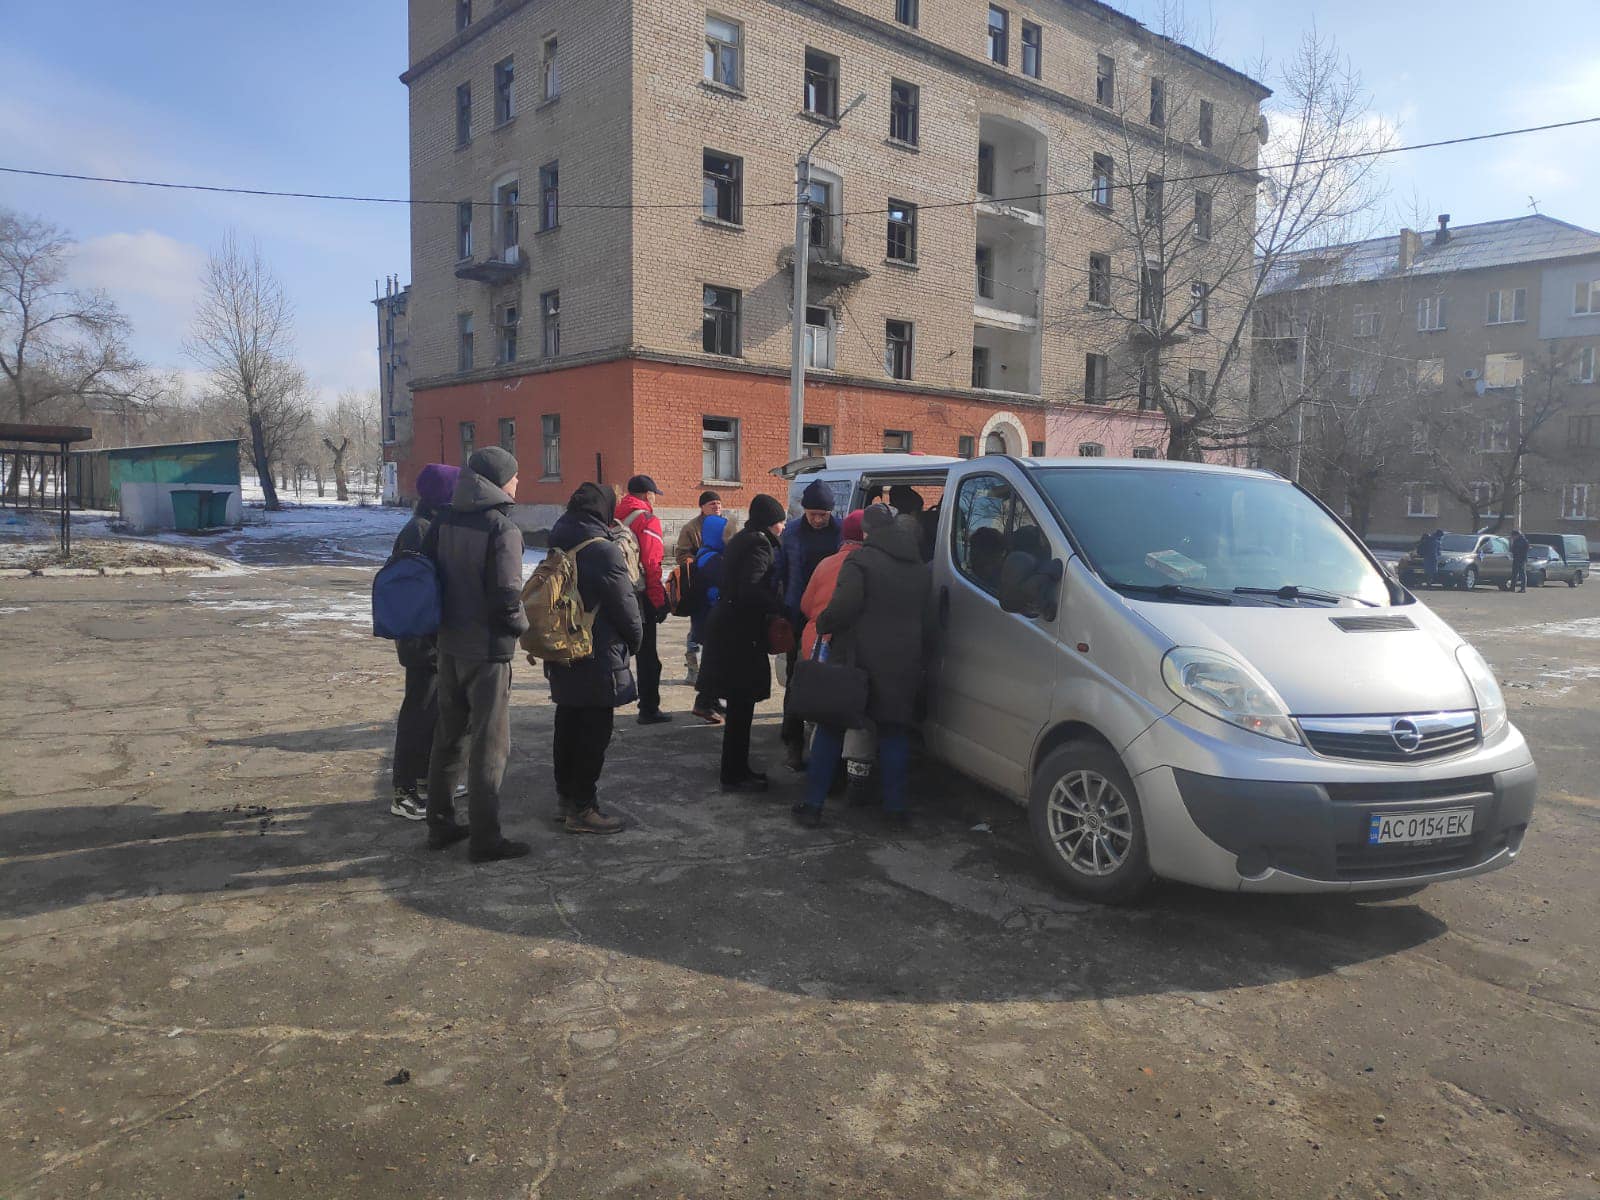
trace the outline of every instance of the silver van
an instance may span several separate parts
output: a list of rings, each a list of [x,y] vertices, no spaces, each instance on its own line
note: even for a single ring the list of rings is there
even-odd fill
[[[901,483],[931,502],[923,515],[934,580],[926,746],[941,761],[1027,805],[1034,844],[1054,877],[1076,894],[1104,901],[1128,901],[1158,877],[1220,889],[1267,892],[1401,892],[1506,866],[1519,852],[1535,802],[1536,768],[1484,658],[1387,572],[1333,514],[1302,489],[1270,473],[1148,460],[983,458],[951,461],[888,454],[802,460],[785,468],[794,498],[814,478],[828,479],[841,512]]]

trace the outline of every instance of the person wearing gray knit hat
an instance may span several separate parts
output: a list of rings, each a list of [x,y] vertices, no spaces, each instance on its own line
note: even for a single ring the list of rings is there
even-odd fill
[[[514,456],[499,446],[488,446],[477,450],[469,457],[467,465],[473,471],[503,489],[518,476],[518,463]]]

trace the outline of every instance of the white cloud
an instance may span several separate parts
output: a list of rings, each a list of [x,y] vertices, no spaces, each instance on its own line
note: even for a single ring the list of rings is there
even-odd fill
[[[1600,216],[1595,207],[1597,144],[1600,140],[1600,129],[1593,125],[1549,132],[1523,135],[1497,143],[1487,164],[1490,173],[1515,201],[1510,207],[1520,212],[1526,197],[1537,199],[1541,212],[1578,223],[1594,224]],[[1531,82],[1514,91],[1515,99],[1509,110],[1516,125],[1538,125],[1591,117],[1600,112],[1600,60],[1588,57],[1563,64],[1553,64],[1541,82]]]
[[[73,246],[70,271],[79,286],[104,289],[125,305],[133,296],[149,303],[180,311],[187,317],[193,310],[207,253],[202,248],[155,231],[145,230],[133,233],[114,233],[88,239]]]

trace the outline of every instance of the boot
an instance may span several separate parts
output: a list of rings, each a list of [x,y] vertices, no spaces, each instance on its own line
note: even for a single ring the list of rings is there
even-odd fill
[[[591,806],[581,811],[575,811],[566,820],[564,828],[570,833],[586,833],[604,835],[620,833],[625,827],[624,822],[619,818],[604,813],[596,806]]]

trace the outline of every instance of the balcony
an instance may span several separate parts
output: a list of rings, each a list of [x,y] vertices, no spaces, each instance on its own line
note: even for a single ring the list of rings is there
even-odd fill
[[[497,256],[483,259],[465,259],[456,265],[455,276],[460,279],[478,282],[493,286],[511,282],[528,271],[528,263],[518,245],[511,245],[502,249]]]
[[[871,276],[868,268],[846,261],[835,247],[812,245],[808,247],[807,272],[808,292],[813,285],[825,292],[859,283]],[[795,252],[792,246],[786,246],[778,252],[777,265],[780,272],[792,272]]]
[[[980,116],[977,214],[1036,227],[1043,226],[1043,194],[1046,178],[1046,141],[1043,134],[1030,127],[1003,117],[984,114]]]
[[[1006,330],[1035,332],[1039,329],[1040,296],[1044,271],[1043,227],[1019,229],[999,218],[980,212],[977,222],[974,287],[974,318],[977,325]]]

